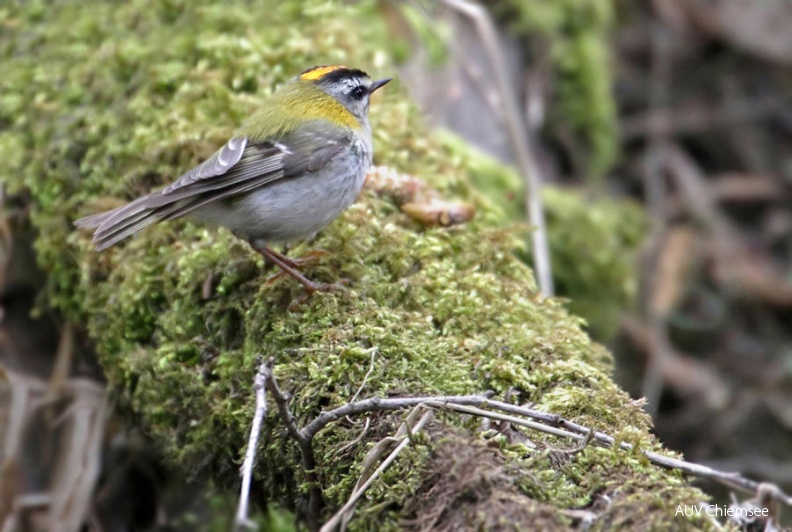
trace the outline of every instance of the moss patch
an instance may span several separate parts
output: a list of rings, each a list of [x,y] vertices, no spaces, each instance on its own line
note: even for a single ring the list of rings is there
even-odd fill
[[[589,331],[596,339],[607,340],[615,334],[622,309],[631,304],[636,295],[638,278],[638,254],[646,229],[646,218],[640,207],[629,200],[619,201],[604,197],[586,197],[581,194],[553,187],[544,187],[543,194],[555,288],[558,294],[569,299],[571,310],[586,319]],[[515,170],[504,166],[489,156],[471,147],[452,134],[442,133],[438,137],[455,158],[467,168],[467,175],[473,186],[495,205],[505,219],[514,223],[527,219],[524,200],[524,183]],[[525,231],[524,239],[528,252],[520,254],[527,264],[532,264],[529,234]]]

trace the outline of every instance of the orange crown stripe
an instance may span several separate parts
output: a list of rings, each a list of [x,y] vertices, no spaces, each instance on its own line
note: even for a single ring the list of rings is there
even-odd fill
[[[347,69],[347,67],[338,65],[334,65],[332,66],[322,66],[311,69],[302,73],[299,77],[299,79],[309,81],[314,81],[322,78],[326,75],[332,72],[343,69]]]

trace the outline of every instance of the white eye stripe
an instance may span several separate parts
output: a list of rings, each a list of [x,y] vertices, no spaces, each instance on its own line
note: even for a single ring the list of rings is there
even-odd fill
[[[347,78],[342,80],[343,82],[346,86],[351,88],[364,85],[363,81],[359,78]]]

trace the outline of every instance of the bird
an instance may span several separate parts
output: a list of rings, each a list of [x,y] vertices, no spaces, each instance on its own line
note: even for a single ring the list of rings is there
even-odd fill
[[[185,216],[192,221],[228,228],[237,237],[246,240],[254,250],[304,286],[308,294],[336,289],[340,285],[314,282],[298,271],[300,263],[272,249],[273,244],[285,244],[314,235],[334,220],[357,199],[372,161],[373,152],[372,133],[368,115],[371,94],[390,82],[390,78],[374,80],[362,70],[341,65],[322,65],[306,69],[276,90],[233,135],[231,139],[211,156],[162,189],[145,195],[115,209],[81,218],[74,222],[77,227],[93,229],[93,243],[97,252],[112,246],[152,224]]]

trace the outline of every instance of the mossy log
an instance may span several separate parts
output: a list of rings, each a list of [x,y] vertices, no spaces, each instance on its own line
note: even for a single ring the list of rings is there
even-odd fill
[[[127,400],[172,465],[234,488],[255,402],[252,386],[257,357],[274,357],[277,381],[294,396],[290,405],[300,425],[356,397],[470,394],[492,391],[634,443],[637,449],[661,450],[645,412],[610,380],[611,356],[582,330],[582,319],[570,314],[561,300],[539,298],[530,269],[515,256],[521,230],[503,228],[504,213],[469,186],[470,160],[430,137],[398,87],[371,105],[378,163],[427,178],[444,196],[473,202],[479,211],[470,223],[449,228],[425,227],[403,214],[391,198],[370,191],[314,241],[290,250],[294,256],[314,247],[329,252],[307,275],[319,281],[351,280],[348,291],[315,295],[294,311],[288,308],[303,289],[287,278],[267,282],[272,272],[250,248],[227,233],[178,221],[145,231],[124,245],[100,254],[91,251],[90,235],[72,229],[73,219],[114,205],[166,182],[210,154],[275,84],[312,64],[343,63],[388,70],[382,27],[373,8],[324,2],[198,4],[193,2],[138,0],[126,3],[21,3],[0,7],[0,39],[4,63],[0,111],[0,154],[7,183],[31,191],[39,261],[49,276],[44,299],[92,336],[111,387]],[[581,522],[571,510],[589,509],[599,516],[594,527],[677,528],[702,524],[675,515],[677,504],[694,504],[705,497],[676,474],[651,466],[640,454],[589,446],[560,461],[556,450],[573,444],[546,434],[483,430],[480,420],[449,414],[438,416],[368,491],[350,525],[353,529],[384,530],[411,527],[490,529],[495,527],[527,529],[563,528]],[[314,439],[318,483],[326,503],[324,518],[345,502],[361,471],[363,458],[373,444],[395,433],[407,412],[370,414],[368,430],[344,420],[331,425]],[[310,489],[295,445],[273,407],[265,421],[255,474],[260,497],[300,511],[295,502]]]

